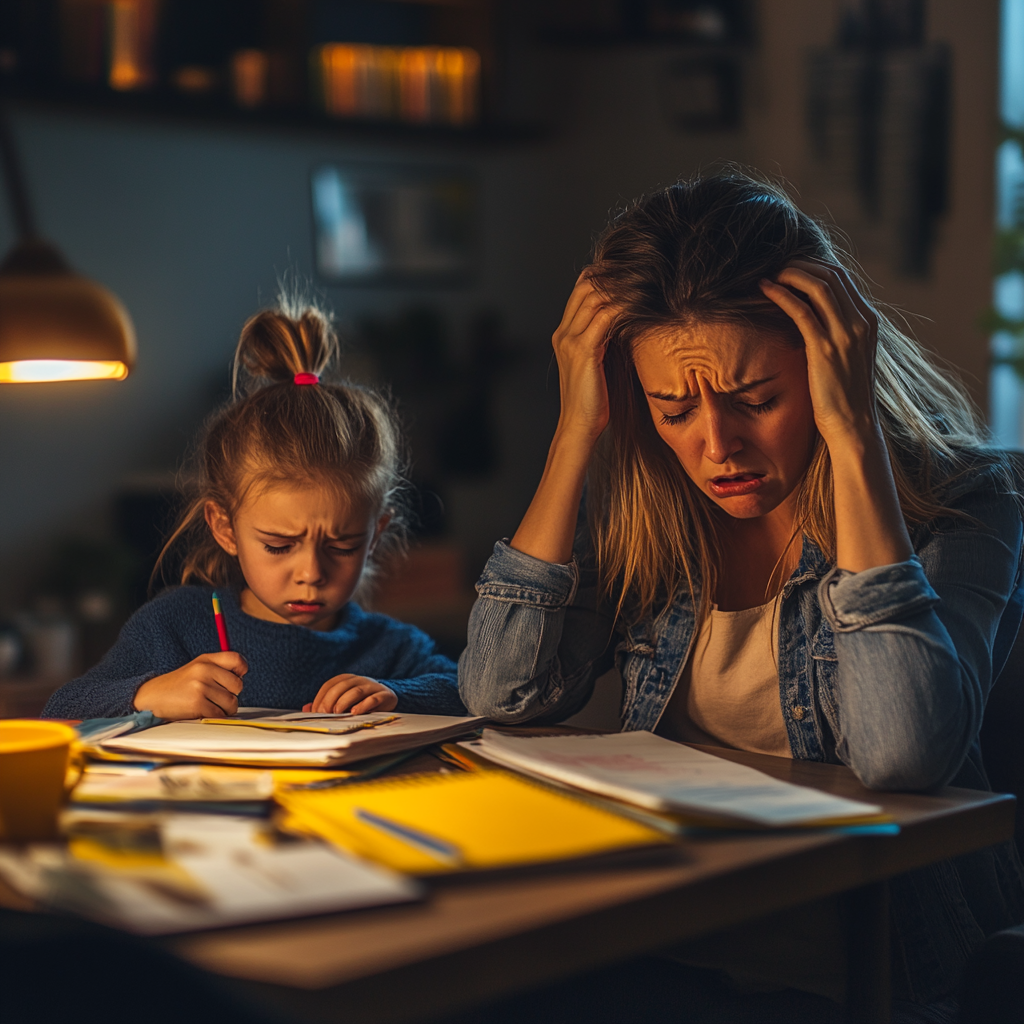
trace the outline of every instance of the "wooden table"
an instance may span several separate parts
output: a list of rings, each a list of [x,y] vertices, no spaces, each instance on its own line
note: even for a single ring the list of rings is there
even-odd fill
[[[168,947],[197,965],[232,979],[251,997],[278,1007],[297,1020],[351,1024],[413,1024],[594,968],[650,952],[826,896],[855,891],[850,908],[850,1019],[858,1021],[887,1021],[889,1008],[887,878],[939,860],[976,850],[1012,837],[1015,803],[1012,797],[951,788],[929,795],[869,793],[847,768],[712,748],[705,749],[785,780],[880,804],[903,826],[899,836],[845,836],[826,834],[731,837],[680,841],[680,863],[438,885],[428,903],[191,935],[167,940]]]

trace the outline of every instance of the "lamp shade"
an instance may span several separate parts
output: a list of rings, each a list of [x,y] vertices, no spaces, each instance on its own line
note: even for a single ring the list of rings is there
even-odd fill
[[[19,243],[0,267],[0,383],[24,383],[95,379],[124,379],[135,362],[136,344],[132,321],[123,306],[110,292],[86,278],[71,272],[57,251],[45,243],[33,240]]]

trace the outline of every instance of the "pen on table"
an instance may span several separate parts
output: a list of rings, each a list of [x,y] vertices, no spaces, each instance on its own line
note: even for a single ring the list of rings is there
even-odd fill
[[[359,807],[352,809],[357,819],[378,829],[451,866],[462,866],[464,862],[461,850],[455,845],[441,838]]]
[[[212,595],[212,602],[215,621],[218,634],[221,652],[226,652],[230,650],[228,636],[218,594],[214,591]]]

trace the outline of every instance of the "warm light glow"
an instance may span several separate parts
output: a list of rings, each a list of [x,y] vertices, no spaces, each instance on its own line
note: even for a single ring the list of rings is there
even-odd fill
[[[0,383],[28,383],[82,380],[123,380],[128,374],[128,367],[121,361],[44,360],[7,361],[0,364]]]

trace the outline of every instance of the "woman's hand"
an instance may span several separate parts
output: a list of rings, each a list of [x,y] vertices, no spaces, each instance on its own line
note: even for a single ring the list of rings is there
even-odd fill
[[[875,361],[878,319],[845,269],[807,261],[795,261],[773,281],[761,281],[762,292],[790,316],[804,338],[810,393],[817,427],[828,449],[831,463],[836,525],[836,566],[854,572],[905,561],[914,553],[899,500],[888,451],[876,412],[875,395]]]
[[[371,678],[346,673],[337,675],[323,684],[313,702],[304,706],[303,710],[322,714],[349,712],[356,714],[364,714],[374,711],[388,711],[394,709],[398,702],[397,694],[387,686]]]
[[[816,424],[830,451],[854,438],[862,439],[877,435],[874,392],[875,355],[877,342],[877,316],[861,295],[846,269],[805,261],[795,261],[777,276],[776,282],[761,281],[762,292],[792,318],[804,339],[808,370],[808,380]]]
[[[586,276],[581,274],[567,303],[561,322],[551,338],[559,372],[561,410],[558,431],[577,435],[593,444],[607,425],[609,417],[608,394],[604,371],[604,359],[607,342],[607,332],[616,314]]]
[[[242,677],[249,671],[245,659],[238,652],[228,651],[201,655],[177,670],[150,679],[136,691],[134,706],[137,711],[150,710],[158,717],[173,720],[230,716],[235,714],[238,708],[238,696],[243,690]]]

